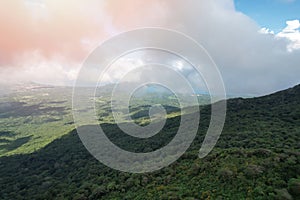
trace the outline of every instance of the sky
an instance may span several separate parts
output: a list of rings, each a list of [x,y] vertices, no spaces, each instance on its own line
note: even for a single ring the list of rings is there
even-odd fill
[[[277,33],[284,29],[286,25],[286,21],[289,20],[300,19],[300,0],[235,0],[235,7],[237,11],[240,11],[247,15],[257,22],[261,27],[265,27]]]
[[[236,94],[248,94],[261,95],[287,88],[300,83],[299,79],[300,69],[300,42],[299,23],[300,17],[297,12],[299,5],[299,0],[210,0],[142,0],[91,0],[87,2],[79,0],[13,0],[0,2],[0,84],[15,83],[26,81],[57,85],[73,85],[82,64],[91,51],[104,41],[121,32],[144,27],[158,27],[171,29],[182,32],[193,38],[205,48],[217,65],[222,75],[227,93]],[[162,37],[153,39],[163,42]]]

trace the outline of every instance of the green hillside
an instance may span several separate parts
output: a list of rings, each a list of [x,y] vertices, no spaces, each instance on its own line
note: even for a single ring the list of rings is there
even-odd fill
[[[51,142],[72,131],[75,127],[72,115],[72,87],[57,87],[34,84],[24,84],[14,89],[10,94],[0,95],[0,118],[1,122],[0,131],[0,157],[18,154],[25,154],[34,152],[44,147]],[[151,105],[159,103],[163,105],[167,111],[168,117],[172,117],[180,115],[180,111],[178,102],[173,95],[165,94],[160,94],[159,98],[151,93],[140,97],[134,97],[130,106],[130,116],[138,123],[143,124],[149,122],[148,112]],[[99,119],[99,123],[115,123],[112,115],[110,106],[111,104],[108,89],[105,90],[95,97],[91,97],[91,101],[96,102],[96,109]],[[211,100],[207,94],[199,97],[200,104],[207,104]],[[92,88],[82,88],[82,95],[86,95],[86,90],[95,90]],[[93,114],[95,108],[91,108],[87,110],[86,114]],[[124,115],[122,117],[125,123],[128,116]],[[188,103],[189,96],[185,97]],[[121,93],[119,99],[123,98]]]
[[[248,99],[241,98],[229,100],[225,126],[217,145],[211,153],[203,159],[199,159],[197,155],[208,126],[210,115],[210,106],[201,107],[201,120],[198,134],[190,148],[180,159],[164,169],[152,173],[140,174],[133,174],[116,171],[105,166],[91,156],[83,146],[75,130],[30,154],[5,156],[0,157],[0,199],[231,199],[235,200],[244,199],[300,199],[300,85],[293,88],[263,97]],[[168,118],[166,126],[159,134],[147,140],[135,140],[123,134],[114,123],[103,123],[103,127],[107,132],[110,139],[124,149],[136,152],[147,152],[165,145],[175,134],[180,120],[180,116],[173,115]],[[31,138],[22,138],[25,142]],[[46,134],[52,134],[46,130]]]

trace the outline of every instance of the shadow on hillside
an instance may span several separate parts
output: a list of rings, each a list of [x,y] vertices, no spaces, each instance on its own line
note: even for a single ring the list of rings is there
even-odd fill
[[[4,141],[8,144],[0,145],[0,149],[4,149],[8,151],[10,151],[14,150],[18,148],[24,144],[26,144],[32,137],[33,136],[29,136],[25,137],[19,138],[18,139],[10,141],[11,140],[6,140]]]
[[[43,103],[33,104],[35,105],[27,105],[26,103],[22,102],[3,102],[5,103],[0,103],[0,118],[15,117],[39,116],[42,115],[48,114],[49,115],[57,115],[53,113],[59,113],[62,115],[68,114],[67,113],[68,108],[64,106],[48,106]]]

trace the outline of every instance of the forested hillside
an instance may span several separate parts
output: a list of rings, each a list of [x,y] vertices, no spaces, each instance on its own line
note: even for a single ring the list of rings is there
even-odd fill
[[[225,126],[217,145],[211,153],[203,159],[199,159],[197,156],[210,119],[210,106],[201,107],[201,118],[199,131],[197,136],[190,148],[180,159],[164,169],[152,173],[140,174],[133,174],[116,171],[105,166],[90,155],[82,144],[75,129],[41,149],[30,154],[0,157],[0,199],[280,199],[300,199],[300,85],[293,88],[262,97],[247,99],[238,98],[229,100]],[[121,147],[130,151],[143,152],[158,148],[166,144],[175,135],[181,116],[175,116],[168,119],[165,127],[158,135],[146,140],[132,140],[121,132],[115,124],[102,124],[109,138]]]

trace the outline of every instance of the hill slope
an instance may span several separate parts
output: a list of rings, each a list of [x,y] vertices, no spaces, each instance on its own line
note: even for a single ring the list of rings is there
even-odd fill
[[[198,159],[197,154],[209,122],[210,114],[210,107],[206,106],[201,111],[201,119],[199,133],[189,150],[177,161],[170,166],[154,173],[140,174],[132,174],[115,171],[101,164],[88,153],[81,143],[75,130],[34,153],[26,155],[17,155],[0,158],[0,180],[1,190],[0,199],[118,199],[299,199],[300,179],[300,85],[293,88],[263,97],[250,99],[233,99],[228,101],[228,111],[224,130],[214,150],[205,159]],[[109,131],[108,137],[117,144],[128,150],[139,152],[148,151],[162,146],[173,137],[176,131],[180,117],[168,119],[167,126],[157,138],[147,141],[131,141],[130,137],[124,136],[114,124],[107,124],[103,127]]]

